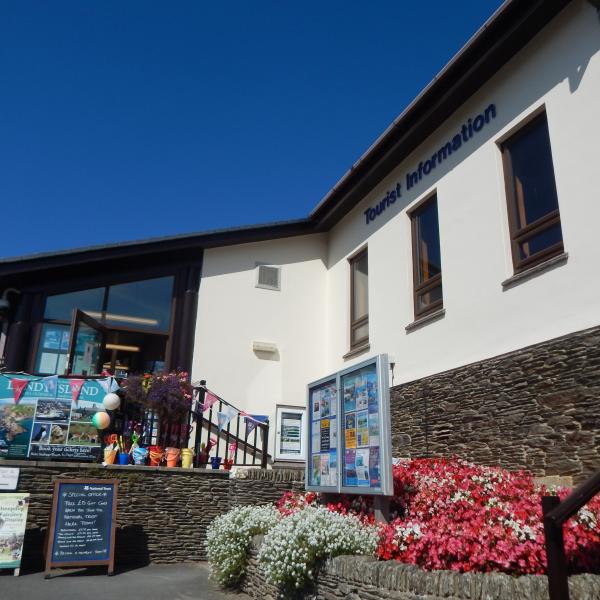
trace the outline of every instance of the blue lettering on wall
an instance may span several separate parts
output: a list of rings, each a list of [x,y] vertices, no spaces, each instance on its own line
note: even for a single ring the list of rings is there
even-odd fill
[[[462,125],[460,132],[455,135],[448,141],[435,153],[429,158],[420,162],[416,169],[406,174],[406,190],[410,189],[418,183],[423,177],[428,175],[454,152],[458,150],[462,144],[467,142],[487,124],[496,117],[496,108],[494,104],[490,104],[482,113],[473,118],[469,118],[467,122]],[[383,199],[374,206],[367,208],[364,212],[367,224],[373,221],[388,207],[401,197],[401,184],[396,182],[396,186],[392,191],[388,191]]]

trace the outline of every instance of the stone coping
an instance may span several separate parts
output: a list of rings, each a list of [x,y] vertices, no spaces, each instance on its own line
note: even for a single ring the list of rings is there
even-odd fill
[[[0,459],[0,466],[7,466],[37,468],[43,468],[67,470],[67,469],[109,471],[145,472],[150,473],[158,472],[162,473],[205,476],[211,477],[230,478],[231,471],[197,468],[168,467],[164,466],[128,465],[122,465],[114,464],[104,465],[97,463],[89,462],[55,461],[41,460],[43,461],[26,460]]]
[[[313,598],[367,600],[382,598],[393,600],[513,600],[521,599],[548,600],[548,577],[537,575],[513,576],[500,572],[482,573],[462,573],[446,570],[426,571],[416,566],[395,561],[378,561],[375,557],[361,556],[339,556],[327,560],[320,569],[315,582],[315,589],[308,591],[303,597],[308,600]],[[252,541],[251,558],[248,565],[247,576],[242,588],[254,598],[269,598],[272,586],[266,583],[262,574],[257,567],[256,557],[264,536],[255,536]],[[600,575],[580,574],[569,577],[570,600],[589,600],[600,597]]]

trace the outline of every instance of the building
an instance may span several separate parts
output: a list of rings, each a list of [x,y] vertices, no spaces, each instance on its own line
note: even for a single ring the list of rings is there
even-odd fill
[[[479,461],[528,468],[539,474],[587,475],[600,464],[600,290],[593,274],[600,258],[596,227],[600,217],[595,180],[599,159],[600,25],[596,2],[555,0],[534,2],[514,0],[505,3],[345,174],[306,219],[294,221],[3,260],[0,264],[0,291],[12,288],[0,346],[8,369],[47,374],[64,369],[73,308],[105,321],[108,331],[100,362],[128,370],[181,366],[239,408],[275,417],[275,405],[304,406],[307,383],[374,354],[388,353],[392,362],[392,442],[396,455],[455,454]]]

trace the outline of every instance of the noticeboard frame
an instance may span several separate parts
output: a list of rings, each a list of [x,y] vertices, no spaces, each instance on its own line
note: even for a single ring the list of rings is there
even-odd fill
[[[110,576],[114,574],[114,558],[117,504],[118,498],[118,479],[66,479],[63,478],[54,480],[52,507],[45,546],[45,567],[44,576],[46,580],[50,578],[52,568],[94,566],[108,565],[108,570],[107,574]],[[52,551],[56,529],[56,522],[60,484],[100,484],[113,486],[113,492],[111,518],[109,556],[108,560],[104,559],[79,561],[52,561]]]
[[[307,454],[305,476],[305,490],[326,493],[341,493],[358,495],[393,496],[392,459],[390,421],[389,363],[387,354],[379,354],[315,381],[307,384],[307,415],[306,442]],[[345,436],[345,423],[343,407],[343,392],[341,388],[342,378],[350,373],[375,365],[377,380],[377,397],[379,417],[380,445],[380,466],[381,486],[377,488],[362,486],[350,486],[344,485]],[[337,394],[336,416],[337,424],[337,486],[320,486],[310,484],[312,463],[311,443],[313,422],[310,403],[311,397],[311,391],[330,381],[335,381]]]

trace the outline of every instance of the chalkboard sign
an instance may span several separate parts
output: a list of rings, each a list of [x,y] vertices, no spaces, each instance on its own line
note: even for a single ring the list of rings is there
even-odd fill
[[[108,574],[112,575],[114,568],[114,547],[118,481],[114,479],[61,479],[54,482],[53,503],[46,550],[46,564],[45,575],[48,579],[51,567],[75,566],[108,565]]]

